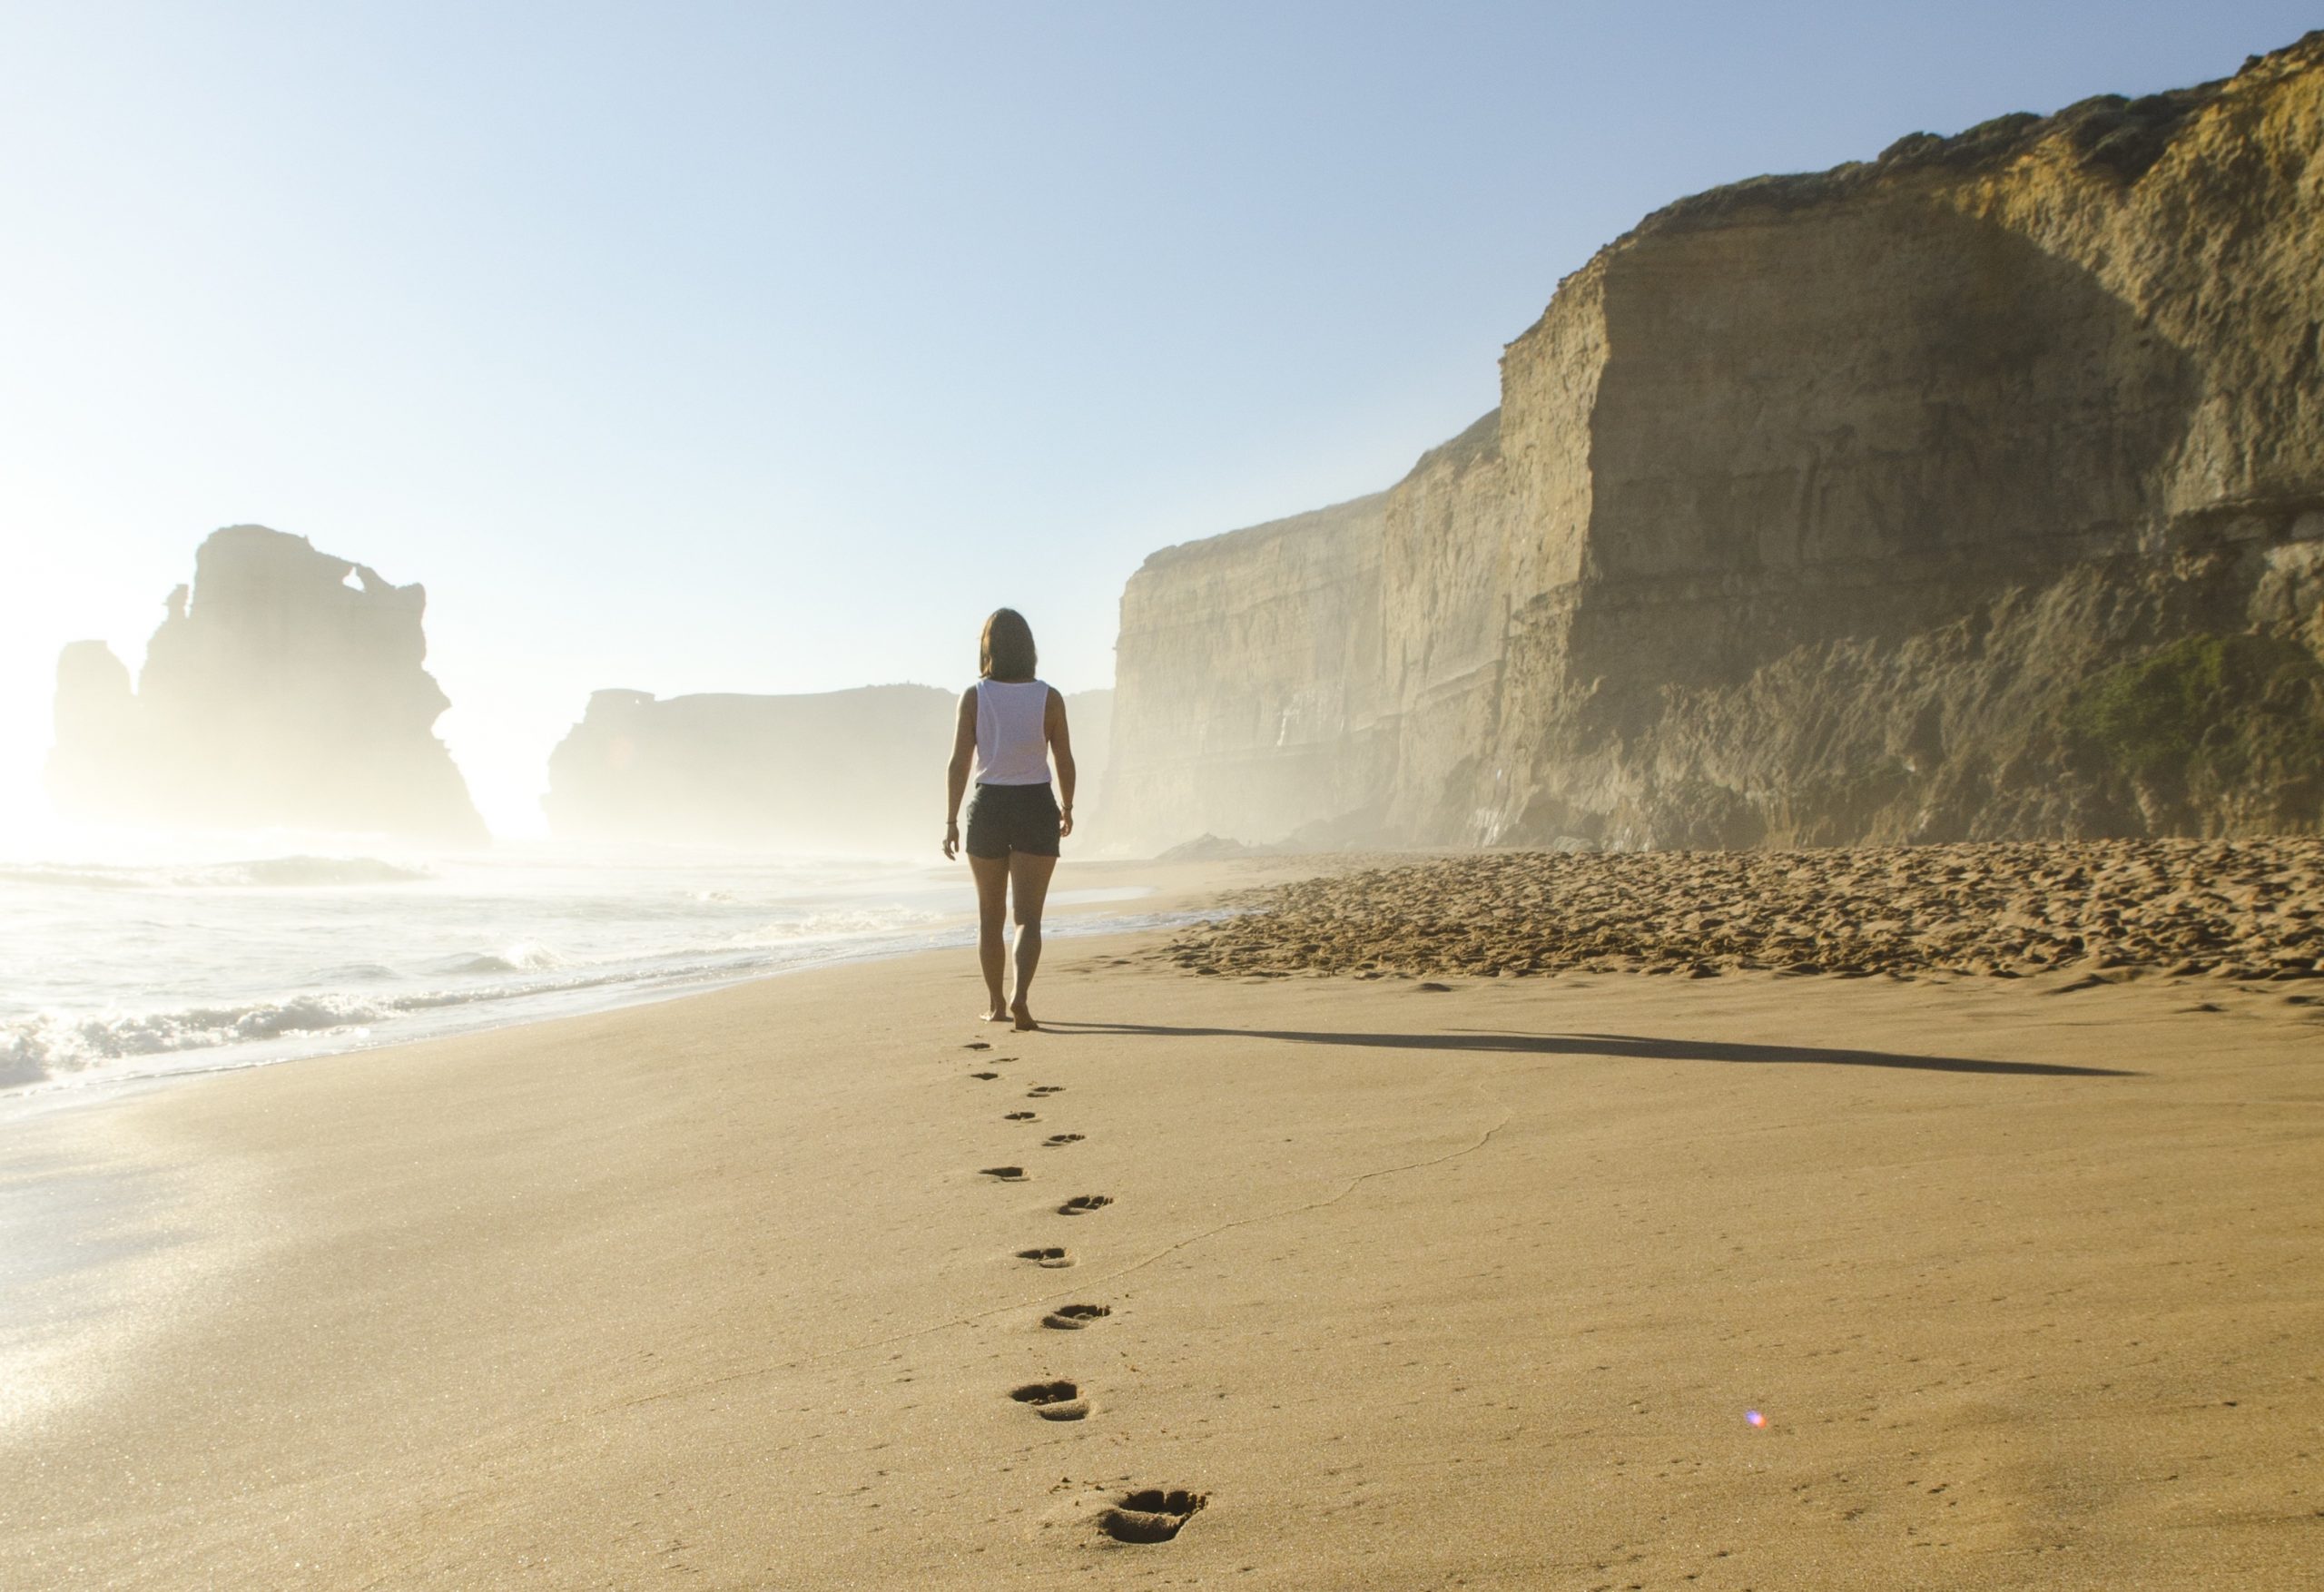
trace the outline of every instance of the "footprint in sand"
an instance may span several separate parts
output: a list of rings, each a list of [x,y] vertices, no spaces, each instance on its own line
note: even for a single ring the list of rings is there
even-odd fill
[[[1131,1543],[1155,1543],[1171,1540],[1191,1517],[1206,1504],[1207,1495],[1179,1489],[1148,1489],[1131,1492],[1102,1514],[1098,1521],[1102,1530],[1115,1540]]]
[[[1021,1386],[1012,1391],[1009,1396],[1018,1402],[1030,1406],[1042,1419],[1053,1420],[1074,1420],[1086,1418],[1090,1408],[1075,1382],[1064,1379]]]
[[[1059,1214],[1075,1215],[1095,1212],[1113,1203],[1111,1196],[1101,1194],[1087,1194],[1073,1197],[1057,1208]]]
[[[1026,1260],[1048,1269],[1058,1269],[1072,1266],[1075,1263],[1068,1250],[1056,1245],[1026,1249],[1016,1252],[1016,1258]]]
[[[1098,1304],[1074,1303],[1060,1306],[1044,1315],[1041,1324],[1046,1328],[1057,1330],[1079,1330],[1110,1314],[1110,1307]]]
[[[999,1078],[1000,1075],[996,1072],[989,1071],[978,1071],[968,1075],[970,1078],[988,1081]]]
[[[1031,1121],[1038,1120],[1038,1114],[1029,1110],[1019,1110],[1005,1114],[1003,1120],[1011,1121]]]
[[[1027,1098],[1039,1098],[1063,1092],[1065,1086],[1043,1085],[1036,1086],[1028,1092]]]
[[[1044,1142],[1045,1147],[1059,1147],[1082,1141],[1085,1135],[1076,1133],[1059,1133],[1049,1136]]]
[[[961,1048],[972,1051],[986,1051],[991,1049],[990,1043],[983,1041],[974,1041],[964,1044]]]
[[[1027,1174],[1021,1166],[1005,1165],[980,1169],[980,1174],[1000,1182],[1015,1182],[1027,1180]]]

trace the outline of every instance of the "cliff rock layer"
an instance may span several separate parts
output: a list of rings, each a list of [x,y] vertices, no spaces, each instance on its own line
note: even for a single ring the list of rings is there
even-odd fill
[[[194,585],[174,589],[133,693],[127,670],[102,642],[73,643],[60,659],[48,785],[56,806],[68,816],[170,827],[296,830],[399,834],[449,843],[483,842],[486,830],[433,723],[450,703],[424,668],[424,588],[388,584],[370,568],[318,551],[305,539],[252,525],[218,530],[197,550]]]
[[[1719,189],[1659,211],[1561,283],[1542,318],[1504,351],[1502,406],[1374,499],[1157,553],[1123,595],[1111,829],[1153,846],[1210,830],[1248,840],[1370,838],[1419,842],[1711,846],[2317,828],[2324,814],[2324,33],[2214,84],[1901,140],[1876,162]]]
[[[952,743],[959,693],[922,685],[897,684],[798,695],[699,694],[658,701],[646,692],[609,690],[593,693],[582,719],[551,754],[546,811],[558,837],[863,854],[932,855],[942,833],[944,771]],[[1081,784],[1076,809],[1086,813],[1094,801],[1094,776],[1105,767],[1111,692],[1068,693],[1066,701]]]

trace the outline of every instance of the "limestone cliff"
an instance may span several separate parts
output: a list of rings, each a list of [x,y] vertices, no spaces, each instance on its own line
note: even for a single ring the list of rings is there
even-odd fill
[[[1658,211],[1561,284],[1542,318],[1504,352],[1502,406],[1367,504],[1168,549],[1136,574],[1123,597],[1112,830],[1154,846],[1191,836],[1681,846],[2314,828],[2324,821],[2324,33],[2198,89],[2000,119],[1952,139],[1913,134],[1871,162],[1720,189]],[[1280,638],[1325,634],[1311,671],[1288,659]]]
[[[1381,536],[1386,496],[1377,495],[1149,556],[1125,597],[1116,676],[1116,729],[1107,785],[1118,795],[1095,809],[1110,839],[1140,845],[1226,830],[1273,837],[1315,818],[1361,811],[1381,788],[1389,766],[1376,756],[1370,732],[1377,717]]]
[[[899,684],[793,695],[700,694],[659,701],[643,691],[595,692],[581,720],[552,752],[544,810],[558,837],[863,854],[921,855],[932,852],[941,836],[945,767],[952,743],[960,693],[921,685]],[[1082,785],[1076,809],[1089,811],[1106,761],[1112,693],[1100,690],[1065,697]]]
[[[431,727],[449,703],[424,665],[423,586],[389,585],[369,568],[317,550],[305,539],[253,525],[217,530],[198,549],[194,584],[173,590],[136,685],[103,642],[73,643],[61,655],[47,785],[59,810],[71,817],[176,828],[293,830],[391,834],[460,845],[487,839],[458,771]]]

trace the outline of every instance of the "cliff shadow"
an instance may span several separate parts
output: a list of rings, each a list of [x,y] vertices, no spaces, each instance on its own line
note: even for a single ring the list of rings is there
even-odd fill
[[[1458,1029],[1433,1033],[1349,1033],[1189,1026],[1044,1020],[1044,1027],[1053,1032],[1163,1037],[1217,1037],[1344,1047],[1538,1056],[1561,1056],[1755,1064],[1785,1064],[1893,1068],[2009,1076],[2129,1077],[2144,1075],[2123,1069],[1807,1046],[1773,1046],[1614,1034],[1534,1034],[1517,1031]]]
[[[1758,663],[1807,641],[1903,634],[1948,620],[2029,570],[2134,544],[2138,528],[2160,516],[2163,481],[2193,421],[2201,385],[2194,359],[2088,267],[2007,226],[1925,195],[1765,217],[1647,238],[1619,257],[1606,278],[1607,363],[1591,418],[1590,579],[1627,590],[1577,614],[1577,652],[1609,646],[1649,666],[1639,683],[1738,683]]]
[[[2073,584],[2082,571],[2134,569],[2147,534],[2160,524],[2205,388],[2202,366],[2142,310],[2134,264],[2102,280],[2091,233],[2061,229],[2043,241],[1926,191],[1778,213],[1763,209],[1642,239],[1613,258],[1605,278],[1606,361],[1590,421],[1591,507],[1584,573],[1558,654],[1520,673],[1512,714],[1537,730],[1534,783],[1505,839],[1542,841],[1566,832],[1616,845],[1727,847],[1968,835],[1997,800],[1994,781],[2052,788],[2067,780],[2052,733],[2063,698],[2093,662],[2137,630],[2121,575]],[[2077,797],[2051,801],[2045,830],[2076,824]]]

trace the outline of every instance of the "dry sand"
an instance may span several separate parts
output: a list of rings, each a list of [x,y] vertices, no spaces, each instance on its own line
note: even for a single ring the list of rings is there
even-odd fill
[[[1188,977],[1147,939],[1052,943],[1040,1035],[988,1031],[966,952],[783,978],[677,1003],[207,1080],[23,1125],[5,1174],[110,1209],[106,1301],[64,1266],[13,1302],[79,1300],[86,1319],[0,1409],[0,1583],[11,1587],[2102,1587],[2315,1585],[2324,1538],[2324,1031],[2305,985],[2152,976],[2085,988],[2073,968],[2023,978],[1563,976],[1491,979]],[[1137,1502],[1203,1506],[1171,1541],[1118,1542],[1105,1511]],[[1077,1303],[1109,1312],[1069,1331],[1043,1318]]]
[[[2269,839],[1993,842],[1747,852],[1483,853],[1362,868],[1235,893],[1243,913],[1173,938],[1168,958],[1195,973],[1307,970],[1356,973],[1459,971],[1496,977],[1568,969],[1700,975],[1774,968],[1795,974],[1971,972],[2013,978],[2079,963],[2085,977],[2206,974],[2246,982],[2324,976],[2324,838]]]

